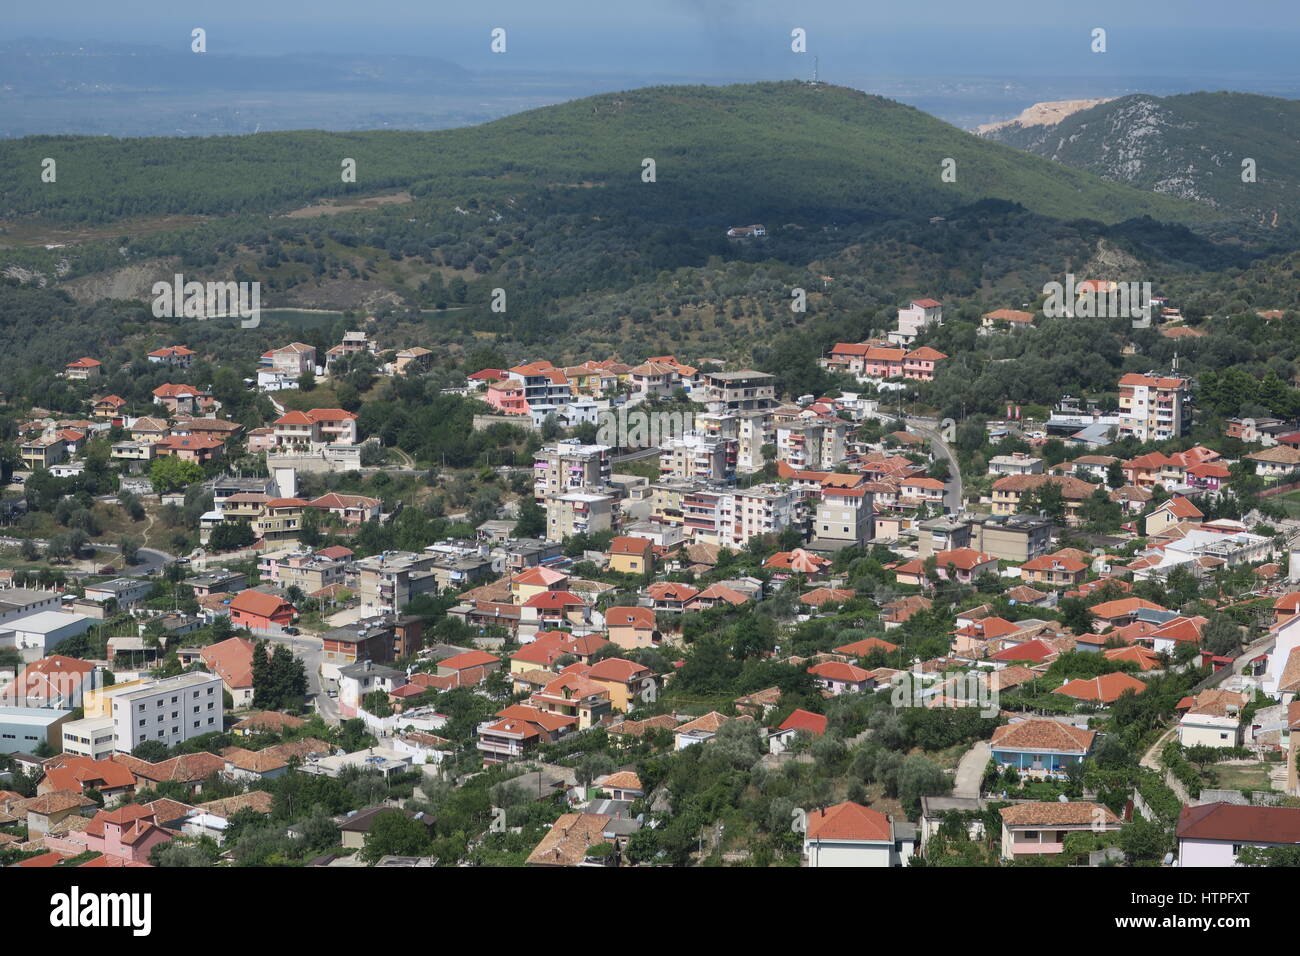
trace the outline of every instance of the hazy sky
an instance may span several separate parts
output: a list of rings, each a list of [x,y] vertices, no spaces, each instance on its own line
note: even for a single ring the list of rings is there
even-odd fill
[[[9,36],[152,44],[186,51],[193,26],[207,29],[209,52],[272,54],[296,52],[419,54],[444,57],[474,70],[615,70],[632,74],[751,74],[774,78],[810,74],[812,55],[819,56],[823,80],[866,74],[1204,76],[1209,86],[1235,74],[1295,76],[1295,49],[1300,36],[1300,3],[1289,0],[939,0],[461,0],[49,0],[8,10],[5,25]],[[488,31],[500,26],[508,30],[507,56],[491,54]],[[807,30],[809,57],[796,57],[789,49],[793,26]],[[1089,50],[1090,32],[1097,26],[1107,30],[1108,50],[1103,56]]]

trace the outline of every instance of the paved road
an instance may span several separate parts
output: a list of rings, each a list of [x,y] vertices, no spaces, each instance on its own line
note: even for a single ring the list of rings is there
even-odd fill
[[[964,492],[961,473],[955,451],[941,437],[938,430],[939,423],[933,419],[913,418],[904,419],[907,427],[914,432],[929,440],[940,455],[947,460],[949,467],[949,477],[946,483],[944,503],[949,513],[959,513],[964,507]]]
[[[144,576],[162,572],[166,566],[176,560],[174,555],[154,549],[140,548],[137,553],[137,564],[122,567],[115,564],[114,573],[129,577]],[[97,568],[112,563],[108,560],[96,560],[96,570],[64,569],[64,573],[70,577],[88,576],[97,574]],[[120,557],[118,545],[98,542],[91,542],[89,546],[98,551],[109,552]],[[0,537],[0,546],[20,547],[24,539],[8,537]],[[48,545],[47,539],[28,539],[43,549]]]
[[[985,741],[979,741],[962,757],[956,771],[952,796],[978,798],[980,795],[982,779],[991,755],[989,743]]]

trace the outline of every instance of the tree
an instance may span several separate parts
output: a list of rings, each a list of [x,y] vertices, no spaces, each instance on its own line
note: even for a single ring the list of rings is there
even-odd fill
[[[119,551],[126,565],[133,565],[137,563],[139,551],[142,543],[138,538],[131,536],[123,536],[119,541]]]
[[[277,644],[268,656],[266,641],[259,641],[254,651],[253,666],[254,706],[260,709],[279,710],[300,708],[309,687],[303,662],[295,656],[285,644]]]
[[[214,551],[230,551],[252,546],[257,536],[246,519],[235,522],[224,522],[215,526],[212,530],[209,539],[209,547]]]
[[[1108,465],[1107,470],[1106,483],[1112,489],[1117,489],[1126,485],[1126,477],[1122,467],[1121,463],[1118,459]]]
[[[1216,656],[1236,656],[1241,647],[1241,630],[1238,624],[1225,614],[1216,614],[1211,616],[1201,635],[1201,646]]]
[[[167,746],[160,741],[154,740],[146,740],[139,743],[132,751],[132,756],[153,763],[159,762],[167,759],[169,752]]]
[[[421,856],[427,853],[431,845],[430,836],[425,824],[401,810],[392,809],[380,812],[374,818],[360,854],[362,860],[372,865],[385,855],[412,856]]]
[[[518,511],[518,519],[512,531],[515,538],[541,538],[545,536],[546,530],[546,512],[529,493],[521,501]]]
[[[150,480],[155,492],[162,493],[174,491],[188,486],[203,479],[203,469],[196,463],[182,460],[173,455],[155,459],[150,469]]]
[[[1060,602],[1061,623],[1077,635],[1082,635],[1090,633],[1092,629],[1093,616],[1081,598],[1066,598]]]

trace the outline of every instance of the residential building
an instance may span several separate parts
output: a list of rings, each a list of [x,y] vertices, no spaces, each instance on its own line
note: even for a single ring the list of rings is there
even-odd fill
[[[1142,442],[1167,440],[1182,435],[1190,424],[1186,411],[1189,395],[1187,379],[1149,374],[1128,373],[1119,379],[1120,420],[1118,428],[1119,437],[1133,436]]]
[[[999,812],[1002,818],[1001,857],[1008,860],[1039,855],[1057,855],[1064,851],[1066,837],[1072,833],[1106,833],[1121,829],[1122,821],[1103,804],[1083,801],[1071,802],[1030,802],[1002,808]]]
[[[697,432],[689,432],[682,436],[660,441],[660,478],[722,483],[729,482],[735,479],[738,441],[731,439],[720,438]]]
[[[1076,727],[1065,722],[1043,719],[1029,719],[1010,723],[994,729],[991,744],[991,756],[1000,768],[1013,767],[1020,773],[1035,776],[1063,776],[1072,768],[1080,765],[1093,749],[1097,732]]]
[[[358,572],[358,597],[362,606],[390,613],[399,611],[414,598],[425,593],[436,593],[438,585],[435,567],[439,557],[434,554],[419,554],[408,552],[385,552],[354,562]]]
[[[155,740],[171,747],[197,736],[223,730],[223,712],[222,680],[219,675],[200,672],[189,672],[175,677],[124,686],[119,693],[105,693],[113,722],[115,750],[121,753],[130,753],[144,740]]]
[[[830,475],[824,479],[813,522],[813,532],[810,546],[815,550],[835,551],[849,547],[863,547],[873,536],[873,493],[867,490],[865,475]]]
[[[1240,805],[1224,803],[1208,803],[1198,806],[1185,806],[1181,809],[1176,829],[1179,867],[1229,867],[1239,865],[1238,856],[1244,848],[1293,847],[1300,843],[1300,808],[1288,807]]]
[[[807,813],[803,855],[808,867],[901,867],[906,865],[915,847],[915,827],[897,825],[881,811],[847,801]]]
[[[733,411],[769,408],[776,404],[775,387],[775,375],[751,370],[731,372],[709,372],[702,375],[705,403],[720,403],[725,409]]]

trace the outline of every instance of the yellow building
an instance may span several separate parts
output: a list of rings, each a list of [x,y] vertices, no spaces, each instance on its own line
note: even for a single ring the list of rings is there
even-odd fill
[[[609,570],[619,573],[638,575],[644,574],[653,569],[653,544],[649,539],[629,536],[617,536],[612,539],[607,555]]]

